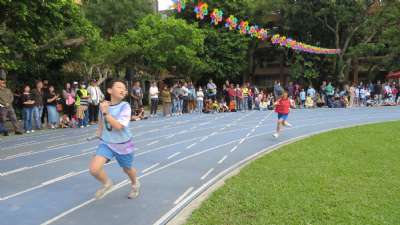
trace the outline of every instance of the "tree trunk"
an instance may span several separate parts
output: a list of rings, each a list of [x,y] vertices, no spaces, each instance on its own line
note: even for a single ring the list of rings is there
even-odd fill
[[[358,83],[359,81],[359,61],[358,57],[354,57],[352,61],[353,77],[353,82]]]

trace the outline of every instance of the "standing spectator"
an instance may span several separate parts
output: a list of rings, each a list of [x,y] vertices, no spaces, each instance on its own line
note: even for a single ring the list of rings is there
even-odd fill
[[[249,92],[248,95],[249,95],[248,100],[248,110],[252,110],[253,108],[254,93],[252,87],[251,89],[249,83],[248,85]]]
[[[378,80],[376,86],[375,84],[374,91],[375,97],[378,101],[378,104],[381,104],[382,102],[382,85],[380,80]]]
[[[247,111],[249,106],[248,106],[249,90],[246,84],[245,83],[242,87],[242,94],[243,98],[242,102],[243,106],[242,104],[242,109],[245,111]]]
[[[223,94],[225,102],[227,102],[229,105],[230,100],[229,91],[230,85],[228,84],[227,86],[226,82],[223,86]]]
[[[180,85],[180,83],[176,83],[174,88],[173,89],[172,94],[172,98],[175,111],[175,115],[182,115],[182,106],[183,102],[182,97],[181,98],[182,93]]]
[[[214,80],[210,79],[208,84],[207,85],[207,92],[208,98],[212,99],[213,101],[216,100],[217,91],[217,87],[213,81]]]
[[[329,108],[332,108],[333,107],[332,100],[333,102],[334,91],[335,90],[332,84],[332,82],[329,82],[327,86],[325,88],[325,93],[327,100],[327,104]]]
[[[200,85],[196,94],[197,98],[197,112],[202,113],[204,100],[204,94],[202,89]]]
[[[143,92],[141,86],[140,88],[140,83],[139,81],[135,81],[133,85],[130,96],[132,100],[131,102],[131,106],[132,110],[133,113],[143,105],[142,103],[143,101]]]
[[[312,84],[310,84],[308,89],[307,90],[307,96],[310,96],[315,103],[316,100],[316,91],[313,87]]]
[[[32,129],[32,125],[33,109],[35,105],[35,102],[32,94],[31,94],[29,85],[25,85],[24,88],[22,96],[23,112],[24,126],[25,132],[29,134],[30,133],[35,131]]]
[[[43,86],[42,90],[43,92],[43,96],[46,95],[48,95],[49,87],[49,81],[47,79],[43,79]],[[43,108],[43,112],[41,118],[41,123],[44,124],[45,124],[45,119],[49,118],[48,117],[48,112],[46,107],[44,106]],[[43,104],[45,105],[45,103]]]
[[[59,99],[59,95],[55,93],[55,90],[53,85],[50,85],[48,89],[48,91],[44,96],[44,102],[45,102],[48,114],[48,119],[47,119],[49,126],[50,124],[51,129],[55,129],[57,126],[58,121],[59,123],[59,115],[56,108]]]
[[[184,82],[181,89],[182,93],[183,106],[182,111],[184,113],[188,113],[188,105],[189,95],[189,91],[187,87],[187,83],[185,82]]]
[[[320,87],[320,97],[321,97],[323,102],[326,103],[327,101],[326,94],[325,90],[327,83],[326,81],[323,81]]]
[[[227,91],[228,91],[229,98],[230,100],[229,104],[231,104],[232,101],[236,101],[235,100],[236,95],[234,85],[235,84],[231,83],[230,86]]]
[[[32,92],[35,103],[35,105],[33,109],[33,119],[35,123],[35,128],[38,130],[42,129],[42,124],[41,120],[43,112],[44,105],[43,98],[44,93],[43,92],[43,85],[42,81],[37,81],[35,87],[35,88]]]
[[[282,95],[283,91],[283,90],[279,81],[275,81],[274,88],[274,95],[275,99],[279,99],[277,98]]]
[[[75,101],[76,91],[71,88],[71,84],[67,82],[63,91],[63,96],[65,104],[64,107],[64,113],[68,116],[69,120],[72,120],[72,118],[75,112]]]
[[[87,90],[86,89],[86,84],[82,82],[80,87],[77,91],[75,104],[77,108],[77,118],[79,122],[79,125],[77,125],[81,128],[87,127],[89,125],[88,122],[89,119],[88,110],[89,101],[90,97]]]
[[[151,110],[150,117],[157,116],[158,99],[159,91],[156,82],[152,82],[149,92],[151,101]]]
[[[189,98],[189,113],[193,113],[196,107],[196,91],[194,86],[192,82],[190,81],[188,85],[188,89],[189,93],[188,92]]]
[[[360,85],[359,90],[360,102],[360,106],[365,106],[366,104],[366,89],[365,87]]]
[[[88,93],[90,97],[89,102],[89,121],[92,125],[97,123],[98,121],[99,104],[104,100],[104,95],[100,89],[96,80],[92,80],[92,81],[88,88]]]
[[[164,85],[163,89],[161,93],[161,97],[163,108],[163,114],[166,118],[167,117],[171,116],[171,93],[169,88],[168,85]]]
[[[6,122],[7,117],[10,119],[14,129],[16,135],[21,135],[22,133],[19,127],[15,112],[12,105],[14,96],[10,89],[9,90],[6,86],[6,73],[4,70],[0,70],[0,132],[2,132],[4,136],[8,136],[8,130],[4,127],[4,123]]]
[[[289,82],[288,86],[287,87],[289,98],[293,98],[294,92],[294,87],[293,82]]]
[[[356,95],[356,90],[354,82],[349,89],[349,93],[350,101],[349,106],[352,107],[354,106],[354,103]]]
[[[235,90],[236,102],[237,111],[241,111],[242,110],[243,100],[243,96],[242,89],[241,89],[239,84],[237,84],[237,86]]]
[[[306,93],[304,89],[302,88],[300,92],[300,107],[303,108],[305,107],[306,95]]]

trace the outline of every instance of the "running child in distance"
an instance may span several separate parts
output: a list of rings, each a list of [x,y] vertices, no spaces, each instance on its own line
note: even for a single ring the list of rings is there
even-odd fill
[[[276,133],[273,134],[273,137],[278,138],[280,134],[282,127],[285,126],[291,127],[292,125],[289,123],[287,121],[290,110],[290,107],[295,107],[293,103],[289,97],[288,96],[288,92],[286,91],[284,91],[283,95],[274,103],[275,107],[275,111],[278,115],[278,119],[277,124]]]

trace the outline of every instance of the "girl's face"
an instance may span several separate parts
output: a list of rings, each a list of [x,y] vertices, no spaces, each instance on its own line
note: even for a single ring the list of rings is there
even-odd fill
[[[30,92],[30,88],[31,87],[27,86],[24,88],[24,92],[28,92],[26,93]]]
[[[286,99],[288,98],[288,93],[284,92],[286,93],[283,93],[283,98]]]
[[[110,94],[111,98],[118,100],[123,100],[126,96],[127,92],[125,84],[121,82],[115,82],[112,87],[107,89],[107,92]]]
[[[70,89],[71,87],[70,83],[67,83],[66,86],[67,89]]]
[[[50,86],[49,89],[50,92],[54,92],[54,87],[52,86]]]

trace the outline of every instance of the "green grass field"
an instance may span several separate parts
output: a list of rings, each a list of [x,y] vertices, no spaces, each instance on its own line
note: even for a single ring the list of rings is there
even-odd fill
[[[386,123],[362,126],[325,133],[291,144],[280,149],[257,160],[242,170],[240,174],[228,180],[224,186],[212,194],[192,216],[188,221],[188,225],[202,224],[207,225],[229,225],[304,224],[311,225],[328,224],[400,224],[400,122]]]

